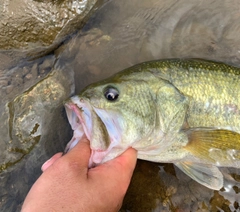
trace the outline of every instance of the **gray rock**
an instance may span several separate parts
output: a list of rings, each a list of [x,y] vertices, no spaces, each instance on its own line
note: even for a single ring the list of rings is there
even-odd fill
[[[30,187],[36,179],[41,173],[41,165],[46,160],[55,152],[62,151],[66,143],[71,137],[71,132],[70,127],[64,112],[63,102],[74,92],[74,81],[73,72],[63,70],[55,66],[55,67],[45,78],[11,101],[4,105],[6,107],[1,107],[0,120],[3,125],[0,130],[1,137],[0,142],[0,200],[0,211],[16,211],[20,210],[20,206],[26,195]]]

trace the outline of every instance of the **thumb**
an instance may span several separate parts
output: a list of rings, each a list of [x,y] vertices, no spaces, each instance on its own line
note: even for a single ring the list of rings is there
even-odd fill
[[[78,165],[78,168],[82,169],[83,168],[88,168],[88,165],[91,152],[90,145],[88,140],[86,137],[82,137],[77,144],[65,155],[62,157],[66,157],[64,158],[69,161],[73,161],[77,163],[76,165]]]
[[[57,153],[49,159],[43,164],[41,168],[43,172],[47,169],[57,160],[62,156],[62,155],[61,151],[60,153]]]
[[[104,163],[96,167],[89,170],[89,177],[93,179],[98,177],[98,180],[102,180],[102,182],[110,182],[110,180],[112,184],[118,185],[118,187],[122,189],[122,193],[126,194],[125,193],[130,183],[131,178],[135,167],[136,166],[137,156],[137,152],[134,148],[129,148],[122,154],[116,158],[107,162]]]
[[[115,166],[118,171],[123,171],[127,174],[126,175],[131,177],[133,172],[136,165],[137,157],[137,151],[135,149],[131,148],[128,149],[114,160],[109,161],[108,163],[111,165]]]

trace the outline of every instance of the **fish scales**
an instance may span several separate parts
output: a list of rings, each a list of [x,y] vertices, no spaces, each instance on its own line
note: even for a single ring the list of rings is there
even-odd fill
[[[68,118],[74,132],[73,138],[68,144],[66,150],[71,149],[81,138],[85,134],[90,141],[91,155],[89,162],[89,167],[103,163],[116,157],[130,147],[135,148],[138,152],[138,158],[156,162],[168,162],[173,163],[186,174],[198,182],[212,189],[219,190],[223,185],[223,176],[217,167],[233,167],[240,168],[240,69],[223,63],[197,59],[167,59],[163,60],[152,61],[133,66],[114,75],[109,78],[86,87],[80,94],[71,98],[65,105]]]
[[[192,100],[189,105],[188,120],[188,124],[192,127],[202,126],[205,127],[222,127],[234,130],[240,132],[240,126],[239,122],[240,118],[239,110],[240,106],[240,85],[239,81],[240,77],[240,73],[239,69],[221,63],[219,64],[213,64],[211,65],[202,63],[199,65],[200,61],[194,61],[193,66],[185,70],[186,74],[186,78],[181,81],[177,80],[182,71],[172,71],[171,82],[181,91],[186,95],[191,96]],[[183,83],[188,80],[189,82],[188,87]],[[195,73],[193,73],[195,68]]]
[[[163,62],[151,62],[141,67],[141,70],[147,70],[152,72],[157,76],[163,77],[175,86],[185,95],[190,97],[189,109],[187,119],[188,123],[190,127],[209,127],[216,126],[234,130],[235,131],[240,132],[240,126],[239,122],[240,118],[240,69],[236,67],[227,65],[223,63],[216,63],[204,60],[185,60],[176,59],[172,60],[168,60]],[[137,65],[135,69],[138,69]]]

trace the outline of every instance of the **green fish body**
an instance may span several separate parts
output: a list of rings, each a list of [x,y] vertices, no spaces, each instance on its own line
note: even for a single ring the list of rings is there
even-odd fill
[[[173,163],[184,172],[198,182],[212,189],[220,190],[223,185],[223,176],[217,167],[240,167],[240,69],[227,64],[195,59],[169,59],[142,63],[122,71],[107,79],[89,86],[82,91],[80,95],[72,97],[66,104],[66,109],[69,121],[74,131],[74,136],[67,146],[67,150],[73,147],[84,134],[88,137],[92,151],[89,166],[97,165],[118,156],[129,147],[135,148],[138,152],[138,158],[151,161]]]

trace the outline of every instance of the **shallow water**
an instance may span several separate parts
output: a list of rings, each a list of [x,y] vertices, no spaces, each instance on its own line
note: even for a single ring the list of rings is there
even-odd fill
[[[190,57],[201,58],[226,62],[238,66],[240,59],[240,27],[239,0],[221,2],[214,0],[207,1],[175,0],[164,1],[160,0],[142,0],[122,1],[112,0],[102,7],[87,23],[85,27],[62,45],[54,54],[42,59],[42,62],[36,61],[28,62],[26,66],[31,70],[37,70],[38,74],[27,82],[26,78],[27,74],[22,74],[23,82],[8,84],[17,80],[16,75],[20,73],[17,68],[24,71],[24,64],[17,67],[6,68],[2,75],[4,79],[8,74],[12,80],[5,81],[1,86],[1,95],[5,102],[12,100],[23,91],[45,77],[52,68],[37,68],[49,57],[49,67],[54,66],[53,70],[61,70],[62,76],[65,80],[59,83],[68,82],[69,87],[72,79],[70,74],[68,80],[64,76],[74,71],[75,90],[76,94],[84,87],[92,82],[97,81],[125,68],[144,61],[163,58]],[[240,172],[236,169],[222,169],[226,179],[224,187],[220,192],[213,191],[198,184],[176,168],[171,164],[158,164],[139,160],[130,187],[123,204],[122,211],[218,211],[238,211],[240,202],[239,192]],[[70,135],[54,136],[52,132],[58,127],[62,129],[65,125],[62,105],[58,105],[58,110],[49,116],[55,120],[57,116],[62,118],[61,126],[54,126],[50,129],[49,125],[44,126],[41,132],[46,135],[45,140],[55,140],[51,143],[47,142],[38,143],[31,151],[29,155],[24,156],[24,165],[15,165],[3,172],[0,176],[1,180],[0,207],[7,211],[17,211],[29,187],[40,173],[39,167],[45,159],[61,149]],[[22,177],[26,177],[26,172],[28,177],[24,182],[27,186],[22,186]],[[40,76],[40,70],[47,69],[46,74]],[[2,129],[1,134],[8,133]],[[0,110],[4,110],[3,103]]]
[[[156,212],[161,211],[178,211],[176,212],[185,211],[215,211],[213,212],[222,211],[238,211],[240,199],[239,188],[240,184],[231,178],[227,169],[222,169],[223,173],[225,173],[225,177],[230,179],[226,180],[224,187],[221,191],[217,192],[200,185],[196,182],[187,176],[171,164],[161,164],[144,161],[139,160],[133,176],[133,178],[123,204],[121,212],[132,211],[152,211]],[[231,170],[231,173],[239,174],[239,171],[235,170]]]
[[[125,68],[144,61],[162,58],[191,57],[221,61],[235,65],[239,64],[240,43],[237,35],[240,29],[239,18],[239,6],[237,1],[225,1],[220,4],[216,1],[194,1],[183,1],[112,1],[99,11],[87,25],[68,45],[61,57],[75,72],[76,94],[90,82],[97,81]],[[125,198],[121,211],[171,211],[230,211],[239,210],[239,182],[233,179],[231,175],[238,176],[239,170],[233,169],[222,169],[226,179],[223,191],[213,191],[200,185],[191,179],[171,164],[157,164],[139,160],[129,190]],[[76,52],[75,56],[71,58],[67,57],[70,52]]]
[[[237,65],[239,61],[239,40],[238,35],[240,28],[238,21],[238,1],[225,1],[220,5],[215,1],[208,1],[194,2],[185,0],[179,1],[151,1],[134,1],[128,2],[124,1],[118,2],[112,1],[102,8],[79,34],[69,43],[67,48],[61,56],[62,60],[75,70],[76,74],[76,91],[79,92],[85,85],[98,80],[132,65],[138,63],[148,60],[163,58],[190,57],[207,59],[221,61]]]

